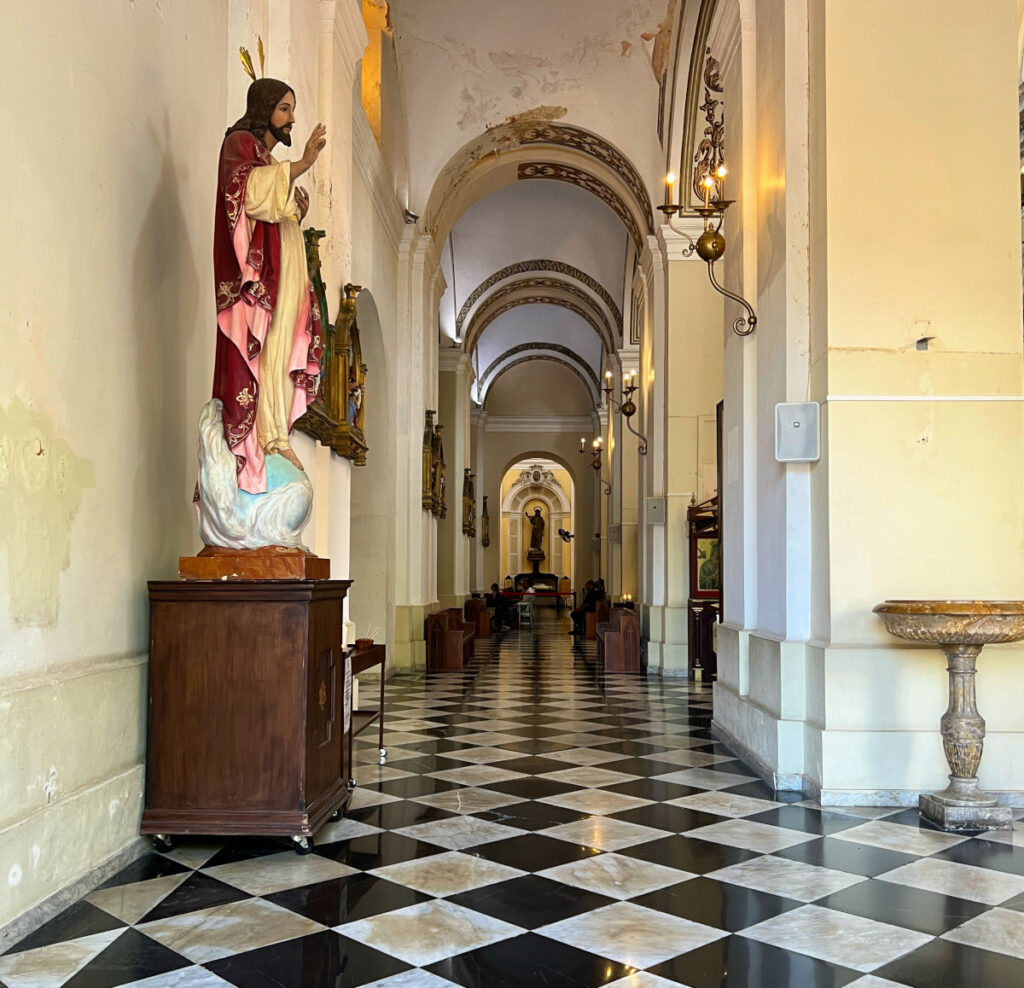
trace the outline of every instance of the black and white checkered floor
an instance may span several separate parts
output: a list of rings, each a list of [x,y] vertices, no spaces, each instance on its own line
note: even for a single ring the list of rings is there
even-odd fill
[[[1024,828],[963,839],[920,825],[916,812],[873,807],[824,810],[795,793],[773,793],[710,734],[711,692],[684,682],[598,674],[589,642],[573,646],[561,623],[549,622],[477,643],[477,663],[464,673],[395,680],[386,688],[388,765],[379,768],[374,737],[359,740],[356,792],[348,813],[318,833],[314,854],[299,857],[279,841],[245,839],[183,841],[169,854],[150,853],[0,957],[0,981],[10,988],[215,988],[296,988],[498,986],[657,988],[661,986],[986,986],[1024,986]]]

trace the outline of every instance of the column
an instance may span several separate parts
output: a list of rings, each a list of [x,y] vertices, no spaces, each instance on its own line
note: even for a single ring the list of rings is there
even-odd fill
[[[461,607],[469,591],[469,559],[472,542],[462,531],[462,497],[464,470],[471,467],[470,442],[469,388],[472,374],[470,357],[459,348],[444,348],[438,351],[439,374],[437,423],[444,426],[444,444],[448,484],[446,517],[439,520],[437,528],[437,596],[440,607]]]

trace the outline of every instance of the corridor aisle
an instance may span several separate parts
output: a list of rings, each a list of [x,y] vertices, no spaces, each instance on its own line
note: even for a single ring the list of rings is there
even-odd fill
[[[342,988],[367,985],[391,988],[542,986],[547,988],[692,986],[1003,986],[1024,986],[1024,830],[963,839],[919,826],[916,810],[859,807],[825,811],[795,793],[775,794],[711,735],[711,692],[682,681],[598,674],[591,642],[572,643],[565,620],[539,611],[537,626],[478,642],[476,663],[465,672],[396,679],[386,687],[388,765],[379,767],[374,736],[358,739],[357,789],[347,816],[318,833],[314,854],[298,857],[280,840],[183,841],[170,854],[149,853],[0,958],[0,981],[9,988],[215,988]]]

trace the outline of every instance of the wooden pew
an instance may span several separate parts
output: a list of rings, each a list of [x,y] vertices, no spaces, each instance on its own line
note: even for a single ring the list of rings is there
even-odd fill
[[[608,621],[599,623],[596,630],[598,642],[597,654],[606,672],[641,672],[640,621],[639,615],[634,611],[626,608],[614,607]]]
[[[598,600],[595,604],[595,611],[585,613],[585,638],[593,640],[596,636],[596,631],[598,624],[609,620],[609,604],[607,600]]]
[[[490,636],[492,625],[492,617],[490,609],[486,605],[484,599],[479,597],[472,597],[465,602],[464,611],[466,621],[475,626],[476,638],[486,638]]]
[[[428,615],[426,632],[427,660],[428,671],[461,671],[465,663],[473,658],[475,631],[474,625],[464,622],[461,610],[457,608],[449,608]]]

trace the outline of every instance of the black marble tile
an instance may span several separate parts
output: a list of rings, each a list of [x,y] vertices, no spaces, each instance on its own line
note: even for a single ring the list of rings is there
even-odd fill
[[[292,842],[285,838],[263,837],[232,837],[220,850],[203,865],[204,869],[219,865],[239,862],[279,853],[293,846]],[[135,878],[130,881],[140,881],[144,878]]]
[[[836,833],[864,823],[864,819],[829,811],[822,811],[805,807],[787,805],[744,817],[746,820],[823,836]]]
[[[668,831],[677,834],[710,824],[722,822],[723,817],[701,811],[677,806],[655,803],[650,805],[637,807],[610,815],[616,819]]]
[[[163,855],[155,853],[146,853],[124,868],[105,882],[99,887],[104,889],[151,879],[184,873],[192,870]],[[282,849],[278,843],[275,847],[275,852]]]
[[[453,818],[458,815],[449,811],[411,800],[401,800],[345,812],[346,817],[385,829],[397,829],[423,823]]]
[[[478,818],[525,830],[542,830],[556,825],[578,821],[585,818],[588,814],[541,802],[528,801],[488,811],[471,814]]]
[[[874,971],[875,976],[914,988],[1007,988],[1018,988],[1024,984],[1024,960],[999,953],[959,944],[946,940],[936,939],[918,949]]]
[[[1024,893],[1021,894],[1001,904],[1000,903],[1000,908],[1011,909],[1018,911],[1024,912]]]
[[[478,856],[526,871],[536,872],[562,864],[587,858],[599,853],[596,849],[532,833],[478,845],[472,852]]]
[[[881,880],[870,879],[818,900],[815,905],[839,910],[900,927],[916,930],[922,933],[938,936],[988,910],[983,904]]]
[[[61,984],[68,988],[112,988],[145,978],[192,966],[192,962],[161,944],[134,929],[128,929],[123,933],[73,976]]]
[[[398,779],[387,780],[374,786],[359,786],[364,788],[407,799],[415,797],[448,791],[460,787],[455,783],[438,779],[420,776],[411,776]]]
[[[604,985],[633,973],[634,969],[537,934],[529,933],[485,947],[464,953],[429,966],[427,970],[466,988],[525,988],[529,986],[543,986],[547,988],[579,988]]]
[[[973,838],[933,855],[934,859],[951,861],[964,864],[988,868],[1003,872],[1024,876],[1024,855],[1019,847],[983,839]]]
[[[542,756],[526,756],[521,758],[505,760],[495,763],[495,766],[506,770],[531,775],[542,775],[546,773],[561,771],[573,767],[572,763],[546,758]]]
[[[552,780],[535,778],[522,778],[495,782],[482,787],[529,800],[535,800],[550,796],[562,794],[582,787]],[[572,768],[564,764],[562,768]]]
[[[447,897],[450,901],[526,929],[533,929],[613,903],[614,899],[586,890],[569,886],[542,876],[532,874]]]
[[[393,957],[331,931],[326,931],[309,936],[291,940],[208,963],[209,970],[238,988],[355,988],[409,969],[409,965]]]
[[[616,753],[633,758],[669,750],[669,746],[661,744],[653,744],[638,740],[617,742],[611,745],[605,745],[600,748],[603,752]]]
[[[494,746],[502,749],[519,752],[530,755],[541,755],[568,749],[573,746],[559,742],[554,742],[538,738],[527,738],[529,739],[508,743],[503,743]],[[510,733],[506,730],[499,733]]]
[[[608,791],[658,801],[668,801],[704,792],[705,790],[651,778],[643,778],[635,780],[604,787]]]
[[[650,758],[629,757],[609,764],[614,766],[614,770],[646,778],[678,772],[688,767],[660,761]]]
[[[41,926],[6,951],[8,953],[16,953],[124,927],[128,924],[83,900],[76,903]]]
[[[251,898],[249,894],[240,889],[220,881],[210,876],[196,872],[170,893],[138,922],[147,922]]]
[[[442,853],[446,849],[419,841],[413,838],[390,832],[383,832],[337,842],[315,846],[315,853],[360,870],[367,870]]]
[[[699,874],[703,874],[761,856],[753,851],[677,835],[644,843],[618,852],[624,855]]]
[[[262,897],[330,928],[426,901],[432,897],[415,890],[374,875],[358,874],[266,895]]]
[[[810,957],[771,946],[733,934],[648,969],[650,973],[695,988],[840,988],[863,976],[860,972],[827,963]]]
[[[774,852],[777,856],[867,877],[873,877],[919,859],[915,856],[828,837],[823,837]]]
[[[746,783],[742,783],[724,790],[728,793],[769,800],[782,803],[793,803],[800,802],[806,799],[806,794],[798,791],[782,790],[774,790],[759,779]],[[722,767],[731,764],[722,762],[712,766],[713,770],[751,776],[757,774],[741,763],[737,763],[733,768],[728,769]]]
[[[716,880],[705,876],[700,877],[649,893],[631,900],[636,904],[732,933],[738,932],[765,920],[802,906],[802,902]]]

